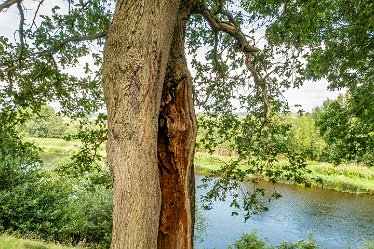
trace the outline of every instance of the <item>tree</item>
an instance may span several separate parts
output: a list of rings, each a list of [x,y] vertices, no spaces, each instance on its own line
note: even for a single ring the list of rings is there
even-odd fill
[[[373,86],[369,85],[353,89],[344,96],[340,95],[336,100],[325,101],[323,107],[319,108],[314,111],[317,118],[317,124],[322,135],[330,147],[330,160],[338,164],[344,162],[363,162],[369,166],[373,166],[374,162],[374,121],[373,123],[374,110],[371,104],[373,100]],[[365,87],[369,89],[361,89]]]
[[[20,127],[20,132],[28,135],[33,137],[54,138],[62,138],[67,128],[62,118],[56,115],[55,110],[50,106],[42,106],[40,110],[37,114],[32,115],[29,120],[25,124]]]
[[[14,42],[3,35],[0,40],[0,78],[2,82],[0,103],[5,114],[2,123],[19,122],[10,115],[21,115],[22,108],[31,106],[36,112],[46,102],[59,100],[64,114],[74,117],[81,117],[100,109],[103,103],[100,83],[102,82],[108,114],[108,137],[107,150],[114,190],[113,229],[112,248],[191,248],[193,235],[194,188],[192,163],[196,130],[194,102],[206,111],[207,118],[202,124],[224,139],[232,141],[240,159],[254,166],[251,172],[263,171],[265,166],[271,166],[277,154],[281,153],[289,155],[294,175],[286,174],[298,179],[305,168],[279,137],[288,128],[273,122],[278,112],[287,111],[279,96],[280,88],[300,84],[306,79],[328,78],[334,87],[352,87],[358,84],[369,84],[372,77],[372,62],[373,28],[370,22],[372,2],[366,1],[316,1],[300,2],[255,0],[234,2],[223,0],[191,0],[117,1],[113,12],[112,3],[105,0],[77,1],[69,0],[64,4],[51,8],[51,13],[37,14],[43,7],[43,0],[37,3],[34,15],[28,16],[26,3],[21,0],[6,0],[0,6],[0,10],[16,7],[19,14],[18,36]],[[244,176],[233,163],[221,171],[221,176]],[[248,115],[242,120],[231,113],[236,110],[231,101],[235,97],[242,105],[241,110]],[[71,74],[70,69],[82,66],[80,58],[91,54],[94,62],[86,61],[83,66],[84,72],[77,75]],[[195,86],[188,70],[185,54],[186,49],[190,55],[195,74]],[[265,30],[266,41],[259,50],[255,45],[257,32]],[[102,46],[105,42],[103,56],[89,44]],[[281,173],[267,171],[274,179]],[[198,54],[203,49],[206,53],[202,60]],[[305,67],[301,55],[307,60]]]

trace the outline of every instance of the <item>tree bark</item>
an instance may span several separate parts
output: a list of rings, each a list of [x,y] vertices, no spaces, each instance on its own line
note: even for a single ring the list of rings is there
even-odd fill
[[[111,174],[113,182],[113,230],[111,248],[131,249],[146,248],[153,249],[157,247],[161,205],[161,193],[159,175],[157,151],[158,118],[165,73],[177,15],[180,4],[180,0],[150,0],[130,1],[118,0],[111,25],[109,28],[106,43],[104,48],[103,81],[104,94],[108,112],[108,136],[107,149],[108,161],[111,167]]]
[[[189,17],[192,1],[182,1],[182,2],[174,32],[174,36],[167,66],[161,101],[159,119],[158,142],[158,164],[160,172],[160,183],[162,194],[162,201],[160,223],[158,237],[158,249],[164,249],[179,248],[184,249],[193,248],[194,216],[195,207],[193,157],[194,155],[196,132],[197,127],[193,101],[192,78],[187,67],[184,48],[186,23]]]

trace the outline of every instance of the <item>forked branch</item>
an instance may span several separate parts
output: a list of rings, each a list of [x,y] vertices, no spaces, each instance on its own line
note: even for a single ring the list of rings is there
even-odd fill
[[[253,76],[255,85],[260,87],[262,99],[264,107],[264,112],[263,114],[265,123],[269,122],[269,111],[270,107],[268,95],[268,87],[265,78],[261,77],[261,76],[253,64],[252,59],[255,53],[260,51],[260,49],[250,44],[246,38],[245,34],[241,31],[239,25],[235,21],[232,16],[229,12],[223,9],[222,2],[221,4],[219,0],[218,11],[213,13],[207,8],[203,5],[197,5],[194,11],[197,14],[201,14],[208,23],[214,32],[224,32],[228,34],[234,38],[237,42],[235,46],[235,51],[244,53],[245,57],[245,63],[247,68]],[[217,15],[222,14],[228,18],[229,22],[221,20]]]

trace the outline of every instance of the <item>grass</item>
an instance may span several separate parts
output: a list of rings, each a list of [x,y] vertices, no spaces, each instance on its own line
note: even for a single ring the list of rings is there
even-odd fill
[[[26,239],[17,238],[6,234],[2,234],[1,236],[0,234],[0,249],[68,249],[79,248],[77,247],[68,247],[54,244],[45,242]]]
[[[28,138],[24,138],[24,141],[33,143],[37,146],[42,149],[41,156],[68,156],[72,154],[78,150],[78,147],[82,144],[78,141],[67,141],[63,139],[55,138],[42,138],[26,137]]]
[[[370,168],[353,164],[335,166],[331,164],[311,161],[308,164],[307,168],[313,171],[306,176],[313,182],[312,186],[336,190],[341,192],[360,193],[365,193],[374,194],[374,168]],[[222,166],[236,158],[227,156],[211,155],[207,153],[201,153],[197,152],[195,156],[195,172],[199,174],[208,174],[212,171],[219,169]],[[322,178],[323,182],[322,184],[314,182],[313,179],[317,177]]]
[[[42,138],[28,137],[23,139],[24,141],[33,143],[37,146],[42,149],[40,156],[44,161],[48,163],[52,163],[67,159],[72,155],[77,152],[82,144],[80,141],[67,141],[63,139],[57,138]],[[105,157],[105,147],[103,144],[100,148],[100,154]]]
[[[331,164],[318,162],[310,161],[307,167],[313,172],[307,176],[311,179],[318,177],[323,178],[323,185],[314,183],[314,186],[337,190],[338,191],[356,193],[367,193],[374,194],[374,167],[370,168],[353,164],[335,166]],[[40,155],[46,162],[52,163],[68,158],[69,156],[78,151],[78,147],[82,144],[78,141],[66,141],[62,139],[48,138],[25,138],[25,141],[32,142],[43,150]],[[199,174],[209,174],[212,170],[217,170],[224,165],[235,159],[233,156],[213,155],[202,152],[196,152],[194,161],[195,167],[195,172]],[[104,145],[99,153],[104,155],[105,153]]]

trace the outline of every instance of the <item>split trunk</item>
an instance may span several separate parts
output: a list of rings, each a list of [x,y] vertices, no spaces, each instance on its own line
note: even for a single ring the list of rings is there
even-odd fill
[[[190,1],[169,0],[141,1],[129,1],[119,0],[116,4],[113,20],[109,29],[104,51],[103,78],[104,93],[108,111],[108,136],[107,151],[113,183],[113,231],[111,249],[156,248],[193,248],[194,192],[193,156],[196,132],[196,124],[192,96],[192,80],[188,70],[184,52],[184,39],[186,22],[189,15]]]

